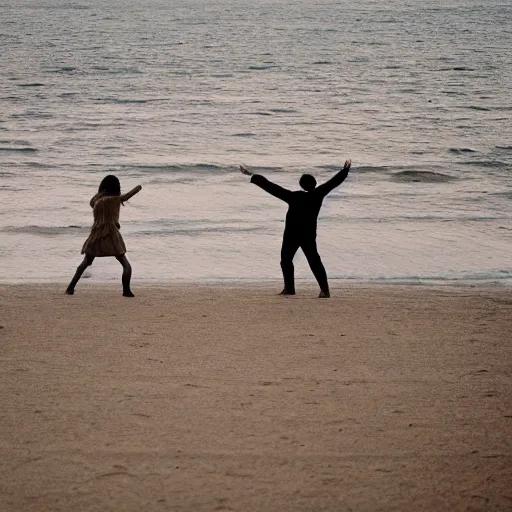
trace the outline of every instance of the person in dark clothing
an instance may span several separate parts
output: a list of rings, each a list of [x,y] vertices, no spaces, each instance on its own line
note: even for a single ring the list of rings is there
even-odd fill
[[[328,193],[338,186],[347,178],[351,165],[351,161],[347,159],[342,170],[329,180],[318,187],[315,178],[309,174],[303,174],[299,181],[302,191],[290,191],[272,182],[260,175],[251,173],[248,169],[240,164],[240,170],[244,175],[251,176],[251,182],[257,185],[270,194],[284,201],[288,204],[285,227],[281,252],[281,265],[284,281],[283,295],[295,295],[293,258],[300,247],[303,251],[312,271],[320,287],[320,298],[328,298],[330,295],[326,271],[317,250],[316,240],[317,230],[317,219],[324,199]]]

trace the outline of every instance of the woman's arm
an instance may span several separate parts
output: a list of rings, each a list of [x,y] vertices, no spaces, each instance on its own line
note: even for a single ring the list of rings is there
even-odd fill
[[[103,192],[98,192],[91,198],[90,203],[91,208],[94,208],[94,206],[96,202],[99,198],[103,197]]]
[[[133,196],[139,192],[142,188],[139,184],[138,186],[137,186],[128,192],[120,196],[121,202],[124,202],[128,200]]]
[[[264,177],[258,174],[254,174],[247,170],[244,166],[240,166],[240,170],[244,175],[251,176],[251,182],[257,185],[264,190],[274,196],[288,203],[293,193],[290,191],[270,181]]]

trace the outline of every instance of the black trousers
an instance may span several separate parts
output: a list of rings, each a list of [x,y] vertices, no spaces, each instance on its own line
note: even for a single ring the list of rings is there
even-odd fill
[[[285,290],[290,293],[295,293],[293,258],[300,247],[305,255],[312,271],[320,287],[321,291],[325,292],[329,292],[327,276],[324,266],[318,253],[316,242],[316,236],[301,236],[294,234],[290,234],[285,232],[282,245],[281,254],[281,266],[283,274]]]

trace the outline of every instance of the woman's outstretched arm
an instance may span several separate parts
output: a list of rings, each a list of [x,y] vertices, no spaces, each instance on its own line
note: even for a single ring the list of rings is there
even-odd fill
[[[128,200],[133,196],[139,192],[142,188],[139,184],[138,186],[137,186],[128,192],[120,196],[121,202],[124,202]]]
[[[258,174],[254,174],[247,170],[244,166],[240,165],[240,170],[244,175],[251,176],[251,182],[257,185],[264,190],[274,196],[288,203],[290,199],[293,192],[290,191],[270,181],[264,177]]]
[[[334,176],[326,182],[316,188],[316,190],[320,192],[324,197],[335,188],[341,184],[347,177],[351,166],[351,160],[346,160],[343,169],[341,170]]]

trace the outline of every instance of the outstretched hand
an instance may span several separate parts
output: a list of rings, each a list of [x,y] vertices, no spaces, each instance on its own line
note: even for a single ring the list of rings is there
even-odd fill
[[[248,176],[252,176],[253,173],[251,172],[246,168],[242,165],[239,165],[239,168],[242,173],[243,174]]]
[[[351,160],[346,160],[344,164],[343,170],[348,171],[350,169],[351,165]]]

